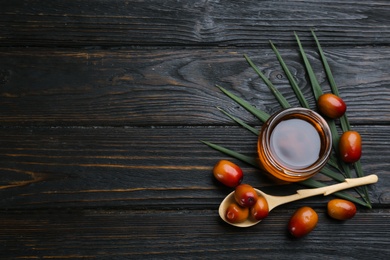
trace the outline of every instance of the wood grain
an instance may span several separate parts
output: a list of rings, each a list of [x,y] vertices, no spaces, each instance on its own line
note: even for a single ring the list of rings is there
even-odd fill
[[[63,2],[59,0],[41,2],[36,0],[27,2],[20,0],[0,2],[0,15],[1,19],[0,30],[0,46],[97,46],[120,47],[132,45],[137,46],[191,45],[202,46],[251,46],[266,45],[269,39],[273,39],[283,44],[290,45],[294,44],[293,30],[301,33],[304,44],[311,44],[311,37],[307,32],[312,28],[318,28],[320,36],[326,45],[351,45],[355,46],[376,45],[388,45],[390,37],[390,27],[388,21],[389,6],[387,0],[360,1],[356,4],[350,1],[330,0],[325,2],[313,0],[297,1],[255,1],[245,0],[220,2],[216,0],[207,1],[201,0],[174,1],[170,0],[162,2],[158,0],[116,1],[95,0],[86,2],[81,0]]]
[[[388,209],[358,212],[354,219],[344,222],[333,221],[327,217],[322,207],[318,207],[319,223],[312,233],[300,240],[293,239],[286,234],[287,222],[293,211],[289,210],[270,212],[272,217],[249,229],[242,229],[229,226],[218,219],[215,211],[203,210],[193,211],[181,210],[173,211],[93,210],[69,211],[37,211],[27,216],[26,212],[4,213],[0,214],[0,249],[4,255],[17,258],[47,258],[51,259],[84,258],[134,259],[142,257],[147,259],[208,258],[220,259],[238,255],[246,259],[259,258],[269,258],[288,259],[287,254],[291,254],[300,259],[312,258],[347,259],[386,259],[388,255],[387,245],[390,241],[389,233],[390,227],[388,220],[390,213]],[[343,246],[347,240],[349,245]]]
[[[215,125],[228,124],[232,121],[221,114],[214,106],[219,106],[247,122],[253,124],[260,124],[250,114],[219,91],[214,84],[223,86],[260,109],[272,114],[281,108],[272,93],[243,58],[243,54],[248,54],[262,71],[287,98],[293,106],[300,106],[283,71],[271,49],[267,48],[254,51],[249,49],[187,50],[149,50],[89,51],[36,49],[27,53],[21,49],[0,51],[1,86],[0,91],[0,119],[3,125],[76,125],[85,126],[106,125],[110,126],[175,125]],[[360,48],[344,49],[326,48],[326,54],[342,96],[348,104],[348,116],[353,124],[389,124],[390,108],[388,98],[390,94],[390,77],[387,71],[390,48]],[[297,49],[281,49],[281,52],[310,104],[315,109],[314,99],[309,81]],[[324,70],[314,47],[307,51],[318,79],[325,92],[329,90]]]
[[[197,127],[195,128],[74,128],[14,129],[10,135],[10,129],[0,129],[2,146],[0,150],[2,181],[0,188],[1,198],[0,207],[10,209],[74,207],[92,207],[99,206],[141,208],[169,207],[196,208],[215,208],[229,191],[217,184],[211,174],[213,165],[220,159],[228,157],[202,144],[199,140],[208,140],[248,155],[256,156],[256,137],[241,128],[236,127],[222,128]],[[390,190],[386,183],[390,182],[390,176],[386,170],[389,166],[390,156],[387,145],[380,142],[387,137],[386,127],[359,126],[355,129],[361,132],[364,143],[364,152],[362,163],[366,174],[379,174],[380,182],[372,186],[370,190],[372,201],[376,204],[388,205]],[[257,170],[241,162],[236,162],[244,168],[246,182],[273,192],[275,185]]]

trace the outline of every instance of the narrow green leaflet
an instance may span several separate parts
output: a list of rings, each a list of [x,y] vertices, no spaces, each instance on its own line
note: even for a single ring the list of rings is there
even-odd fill
[[[322,93],[322,90],[317,80],[313,70],[305,52],[302,46],[299,38],[297,34],[294,32],[296,40],[298,44],[302,58],[303,58],[304,64],[308,73],[309,77],[312,87],[314,95],[316,99],[317,100]]]
[[[232,93],[224,88],[220,86],[217,85],[218,88],[229,97],[235,101],[251,113],[259,119],[260,121],[265,122],[267,121],[270,116],[269,114],[254,107],[250,104]]]
[[[328,162],[329,166],[330,165],[336,169],[341,173],[342,173],[342,172],[338,163],[338,158],[333,154],[332,153]]]
[[[346,115],[344,114],[340,119],[341,127],[343,131],[343,132],[351,130],[351,127],[348,119]]]
[[[326,176],[327,176],[337,181],[342,182],[346,179],[341,175],[342,174],[336,173],[327,167],[324,167],[320,172]]]
[[[357,176],[359,177],[363,177],[364,175],[361,164],[361,162],[360,160],[356,162],[355,161],[354,165],[356,172]],[[369,198],[368,190],[367,186],[362,186],[364,195],[363,197],[366,201],[367,203],[371,205],[370,196]]]
[[[217,107],[218,111],[219,110],[234,121],[240,125],[244,128],[248,130],[253,133],[253,134],[258,135],[259,130],[247,124],[240,119],[230,114],[222,109],[223,108]]]
[[[266,84],[272,92],[282,106],[283,108],[287,108],[291,107],[291,106],[287,100],[274,86],[271,82],[257,67],[247,55],[244,55],[245,58],[250,65],[255,71],[262,79]]]
[[[290,83],[290,84],[294,91],[302,107],[309,108],[309,105],[307,101],[304,97],[302,92],[299,87],[287,66],[281,56],[279,52],[272,42],[271,40],[270,42],[271,46],[277,57]]]
[[[329,65],[328,64],[327,60],[321,46],[317,37],[314,31],[312,29],[312,34],[316,42],[324,68],[330,85],[333,93],[338,96],[339,96],[339,92],[337,87],[332,73]]]
[[[248,164],[257,168],[259,167],[259,164],[257,159],[252,157],[247,156],[234,151],[212,143],[210,142],[200,140],[203,142],[203,143],[216,150],[226,154],[237,159],[242,161]]]

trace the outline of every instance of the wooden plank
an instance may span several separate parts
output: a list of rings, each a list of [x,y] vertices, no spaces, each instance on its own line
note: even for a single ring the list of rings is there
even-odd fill
[[[387,259],[390,254],[390,236],[389,209],[359,211],[354,218],[345,222],[334,221],[327,217],[323,207],[318,207],[319,223],[312,233],[301,239],[291,239],[287,233],[287,224],[293,210],[278,210],[271,212],[268,218],[256,226],[246,229],[235,228],[221,222],[214,211],[206,210],[146,211],[122,210],[118,211],[104,210],[55,211],[1,212],[0,217],[0,249],[4,258],[42,258],[47,259],[90,258],[133,259],[210,258],[215,259],[226,258],[255,259],[259,257],[267,259],[287,259],[293,254],[295,258],[302,259],[310,258],[335,259]]]
[[[260,122],[219,91],[214,84],[220,84],[257,107],[269,113],[275,112],[281,108],[274,97],[263,82],[249,66],[243,57],[246,52],[295,107],[299,105],[275,56],[270,48],[256,50],[246,49],[202,49],[180,50],[165,49],[159,50],[122,50],[112,51],[100,50],[0,49],[0,121],[2,125],[70,125],[85,126],[104,125],[108,126],[181,125],[213,125],[230,124],[231,120],[221,114],[214,106],[219,106],[252,125]],[[390,105],[387,98],[390,94],[388,64],[390,57],[390,48],[324,48],[341,93],[348,106],[348,114],[353,124],[389,124]],[[306,73],[296,48],[280,50],[311,106],[315,108],[314,100]],[[324,91],[328,91],[326,78],[315,48],[308,48],[307,53]]]
[[[256,156],[256,137],[242,128],[236,127],[208,127],[136,128],[87,128],[83,127],[67,128],[0,128],[0,164],[1,180],[0,187],[0,209],[74,208],[107,207],[129,207],[135,209],[160,208],[216,208],[222,199],[230,190],[217,183],[211,174],[213,166],[219,159],[232,159],[204,145],[198,140],[207,140],[251,156]],[[378,174],[380,182],[370,187],[370,195],[375,205],[387,207],[390,203],[389,172],[390,152],[387,145],[388,126],[353,126],[362,135],[364,147],[362,161],[363,168],[366,174]],[[276,189],[276,183],[269,180],[257,170],[241,162],[234,160],[242,167],[245,173],[244,181],[271,193],[280,192],[287,194],[293,192],[298,187],[285,185]],[[312,200],[308,200],[304,203],[324,204],[320,196]],[[320,175],[319,179],[328,180]]]
[[[329,0],[325,2],[308,0],[302,1],[280,1],[276,4],[273,0],[263,1],[204,1],[200,0],[180,1],[169,0],[162,3],[158,0],[110,1],[95,0],[86,2],[78,0],[64,2],[60,0],[40,1],[36,0],[27,2],[20,0],[0,2],[0,46],[126,46],[133,45],[137,46],[176,45],[251,46],[266,45],[268,40],[272,39],[287,45],[295,44],[292,31],[301,32],[304,44],[311,44],[311,38],[307,32],[315,27],[326,45],[389,45],[390,27],[388,15],[390,8],[386,0],[350,2],[335,0]]]

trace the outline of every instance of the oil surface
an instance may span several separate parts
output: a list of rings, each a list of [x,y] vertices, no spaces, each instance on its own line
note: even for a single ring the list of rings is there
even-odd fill
[[[278,163],[286,167],[294,169],[301,169],[311,165],[319,159],[321,148],[321,141],[320,136],[315,127],[305,120],[293,118],[294,119],[288,119],[280,122],[276,125],[271,134],[270,145],[271,151]]]

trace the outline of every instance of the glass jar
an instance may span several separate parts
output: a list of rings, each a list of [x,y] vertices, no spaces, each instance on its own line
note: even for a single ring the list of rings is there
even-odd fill
[[[326,120],[317,113],[309,109],[303,108],[288,108],[272,115],[263,126],[260,133],[258,141],[258,153],[260,161],[260,166],[267,172],[278,179],[289,182],[298,182],[310,178],[321,170],[327,162],[331,153],[332,147],[332,135]]]

